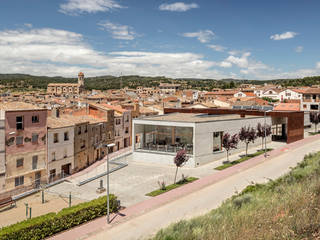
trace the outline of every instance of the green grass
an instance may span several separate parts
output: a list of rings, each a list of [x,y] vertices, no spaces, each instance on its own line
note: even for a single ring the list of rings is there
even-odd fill
[[[309,135],[313,135],[311,136],[316,135],[320,134],[319,130],[318,132],[309,132]]]
[[[178,182],[175,184],[168,185],[165,190],[159,189],[146,194],[146,196],[150,196],[152,197],[162,194],[171,190],[179,187],[186,184],[193,182],[194,181],[199,179],[194,177],[193,177],[190,177],[186,178],[186,181],[182,181]]]
[[[240,158],[240,159],[229,162],[215,168],[213,169],[218,170],[222,170],[230,167],[234,165],[238,164],[254,157],[258,156],[262,154],[264,154],[264,150],[261,150],[257,151],[258,152],[251,154],[247,154],[249,155]],[[270,148],[270,149],[268,148],[266,151],[268,152],[269,151],[274,150]]]
[[[197,239],[206,240],[236,240],[240,239],[253,240],[259,239],[263,240],[280,239],[296,240],[305,239],[320,239],[320,152],[314,154],[305,156],[304,160],[294,168],[287,174],[275,180],[271,180],[265,184],[254,184],[250,185],[241,192],[227,200],[218,208],[211,211],[205,215],[189,220],[183,220],[159,231],[152,240],[193,240]]]

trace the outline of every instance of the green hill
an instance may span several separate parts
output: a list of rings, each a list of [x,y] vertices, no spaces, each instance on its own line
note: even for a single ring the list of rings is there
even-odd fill
[[[222,206],[205,215],[186,221],[181,221],[168,227],[158,232],[152,240],[193,240],[197,239],[206,240],[226,240],[237,240],[241,239],[252,240],[261,239],[265,240],[272,239],[320,239],[320,153],[306,156],[303,162],[296,167],[288,174],[274,181],[263,184],[250,185],[241,193],[224,202]]]
[[[85,86],[87,90],[95,89],[99,90],[114,89],[118,89],[122,87],[136,88],[138,86],[151,87],[158,86],[160,82],[174,83],[178,83],[182,85],[182,88],[186,89],[191,88],[201,90],[210,90],[213,88],[233,88],[238,86],[241,84],[262,84],[267,83],[280,84],[284,86],[305,86],[320,85],[320,76],[309,77],[298,79],[261,80],[249,80],[227,79],[220,80],[212,79],[181,78],[177,79],[167,78],[162,76],[154,77],[146,77],[134,75],[129,76],[124,76],[120,77],[110,76],[102,76],[85,78]],[[24,74],[0,74],[0,85],[4,85],[4,90],[10,89],[21,90],[30,90],[32,85],[32,89],[46,89],[49,83],[73,83],[77,82],[77,78],[52,77],[42,76],[35,76]]]

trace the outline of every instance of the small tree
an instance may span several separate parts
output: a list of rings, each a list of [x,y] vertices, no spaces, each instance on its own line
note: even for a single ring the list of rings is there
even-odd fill
[[[242,127],[239,133],[239,139],[245,143],[246,145],[246,155],[247,157],[248,146],[250,142],[254,143],[254,141],[257,137],[256,132],[254,128],[249,126],[250,127]]]
[[[232,149],[236,149],[239,141],[238,135],[236,134],[235,133],[232,137],[229,133],[225,133],[223,136],[222,141],[222,145],[225,150],[226,150],[227,154],[227,160],[229,163],[229,151]]]
[[[260,123],[258,123],[257,128],[257,137],[261,137],[262,139],[262,148],[263,150],[263,145],[265,137],[267,137],[271,135],[271,127],[270,125],[262,126],[262,124]]]
[[[179,167],[183,167],[187,162],[189,158],[187,155],[186,150],[184,149],[180,150],[176,153],[176,155],[174,159],[174,163],[176,166],[176,170],[175,175],[174,184],[176,183],[176,179],[178,170]]]
[[[316,112],[310,112],[310,122],[314,124],[315,126],[315,132],[317,132],[317,126],[320,120],[320,114]]]

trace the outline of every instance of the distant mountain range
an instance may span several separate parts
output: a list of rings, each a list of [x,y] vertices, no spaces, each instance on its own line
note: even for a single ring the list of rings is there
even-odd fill
[[[224,89],[237,87],[241,84],[256,84],[261,85],[265,83],[279,84],[285,87],[288,86],[305,86],[320,85],[320,76],[307,77],[298,79],[259,80],[251,80],[229,79],[224,79],[220,80],[212,79],[182,78],[177,79],[167,78],[162,76],[156,77],[147,77],[134,75],[118,77],[107,75],[108,76],[89,77],[85,79],[85,87],[90,90],[95,89],[99,90],[116,89],[127,87],[130,88],[135,88],[139,86],[150,87],[158,86],[160,82],[173,83],[180,83],[184,89],[191,88],[201,90],[210,90],[213,88],[222,88]],[[24,74],[0,74],[0,84],[4,86],[4,90],[10,89],[19,91],[37,89],[46,89],[49,83],[77,83],[77,78],[54,77],[40,76],[35,76]]]

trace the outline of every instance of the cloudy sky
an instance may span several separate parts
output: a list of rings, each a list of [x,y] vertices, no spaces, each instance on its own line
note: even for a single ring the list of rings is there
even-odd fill
[[[317,29],[320,24],[320,0],[270,0],[266,1],[248,0],[184,0],[178,1],[166,0],[1,0],[0,5],[0,73],[26,73],[36,75],[59,76],[76,76],[79,71],[83,71],[86,76],[111,75],[136,75],[153,76],[209,78],[219,79],[224,78],[266,79],[302,77],[320,74],[320,33]]]

